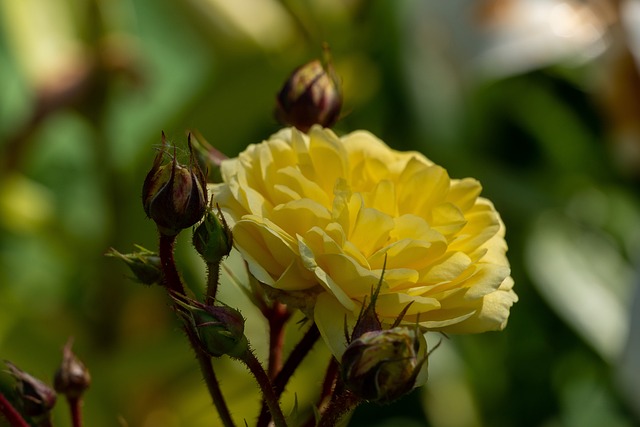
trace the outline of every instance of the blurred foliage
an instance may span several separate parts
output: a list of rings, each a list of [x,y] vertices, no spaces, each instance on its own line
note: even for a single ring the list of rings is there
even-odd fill
[[[431,356],[429,385],[390,406],[363,405],[353,415],[350,426],[431,425],[435,427],[518,426],[631,426],[640,423],[638,260],[640,247],[640,105],[640,80],[634,56],[640,54],[640,44],[631,31],[636,1],[587,2],[506,0],[462,1],[420,1],[166,0],[0,0],[0,357],[50,382],[69,335],[75,338],[74,350],[91,370],[93,381],[85,402],[86,424],[96,427],[120,425],[165,427],[215,425],[217,420],[189,349],[161,289],[135,286],[123,265],[103,256],[110,246],[127,253],[137,243],[152,249],[156,244],[155,226],[143,216],[140,188],[164,131],[173,142],[184,145],[186,129],[196,129],[220,151],[232,156],[279,129],[272,115],[276,93],[293,68],[321,55],[321,42],[328,42],[345,92],[345,109],[335,131],[370,130],[396,149],[417,149],[448,169],[452,177],[476,176],[504,218],[519,301],[504,332],[448,338]],[[246,370],[224,358],[219,361],[223,387],[238,422],[256,416],[259,400]],[[243,310],[253,346],[263,352],[265,327],[259,315],[225,275],[222,300]],[[326,350],[318,345],[291,387],[299,389],[298,399],[312,399],[325,368]],[[203,283],[203,266],[189,246],[189,236],[181,236],[178,254],[186,278],[197,293]],[[525,10],[549,6],[547,26],[537,28],[536,15]],[[61,403],[54,414],[57,425],[67,425],[68,416]],[[1,373],[0,391],[10,392],[11,380]],[[289,343],[301,332],[292,324]],[[295,396],[286,395],[290,410]]]

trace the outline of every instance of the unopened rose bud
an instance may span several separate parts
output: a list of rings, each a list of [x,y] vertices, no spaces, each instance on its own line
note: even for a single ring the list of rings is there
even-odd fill
[[[202,222],[195,230],[193,234],[193,244],[197,251],[206,262],[215,263],[219,262],[230,253],[233,243],[233,238],[231,232],[224,219],[220,211],[216,214],[212,209],[208,209]]]
[[[139,249],[133,253],[123,254],[112,248],[105,254],[108,256],[118,258],[124,261],[134,275],[134,280],[146,285],[160,284],[162,279],[162,274],[160,258],[157,253],[148,250],[140,246],[135,246]]]
[[[184,319],[188,329],[198,338],[198,343],[205,352],[213,357],[219,357],[225,355],[238,358],[243,356],[248,350],[248,342],[244,334],[244,327],[245,321],[240,312],[230,307],[221,305],[207,305],[177,295],[174,300],[181,308],[180,313]]]
[[[57,392],[63,394],[69,399],[76,399],[81,396],[91,383],[91,377],[89,371],[76,355],[71,351],[72,341],[70,340],[65,346],[63,350],[63,360],[54,377],[54,387]]]
[[[154,220],[162,234],[171,236],[178,234],[181,230],[192,226],[202,218],[207,205],[207,199],[206,178],[194,156],[193,149],[189,140],[190,165],[186,166],[178,163],[174,153],[172,162],[162,165],[165,154],[165,137],[163,132],[163,147],[157,155],[151,168],[144,181],[142,194],[144,210],[148,217]]]
[[[392,329],[368,332],[351,342],[342,357],[341,369],[343,378],[348,388],[359,397],[365,400],[381,403],[386,403],[396,400],[413,389],[418,374],[426,360],[426,356],[419,359],[420,339],[424,342],[424,338],[417,330],[404,327],[397,327]]]
[[[23,371],[10,362],[4,361],[10,373],[16,380],[16,388],[18,395],[22,402],[22,408],[24,415],[29,417],[44,418],[49,416],[51,411],[55,405],[57,398],[56,392],[45,383]]]
[[[303,132],[308,132],[312,125],[319,124],[325,127],[331,127],[338,119],[342,104],[342,98],[337,78],[330,63],[324,67],[320,60],[314,60],[300,67],[293,72],[280,91],[277,96],[277,103],[275,113],[276,119],[283,124],[294,126]]]

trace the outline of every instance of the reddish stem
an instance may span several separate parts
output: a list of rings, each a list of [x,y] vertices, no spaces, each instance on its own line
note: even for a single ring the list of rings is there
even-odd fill
[[[69,406],[71,415],[72,425],[74,427],[82,427],[83,424],[82,419],[82,402],[81,398],[77,397],[76,398],[68,397],[67,399]]]
[[[174,256],[174,247],[177,235],[173,235],[171,236],[160,233],[159,249],[159,253],[161,261],[163,276],[163,284],[168,291],[176,293],[180,295],[184,295],[184,288],[180,277],[176,267]]]
[[[29,427],[29,425],[24,419],[21,415],[11,404],[1,392],[0,394],[0,412],[9,423],[10,427]]]
[[[322,415],[326,412],[328,406],[331,400],[332,394],[336,390],[337,384],[337,378],[339,371],[339,365],[336,359],[332,357],[329,363],[322,386],[321,393],[317,402],[317,409],[319,414]],[[303,426],[306,427],[315,427],[316,424],[315,415],[312,415]]]
[[[321,394],[318,400],[318,407],[322,412],[322,407],[327,403],[326,401],[328,397],[330,397],[335,387],[338,373],[339,365],[336,359],[332,357],[329,363],[325,377],[322,387]]]
[[[198,343],[197,340],[189,330],[185,328],[191,346],[195,352],[210,395],[224,426],[231,427],[235,425],[230,415],[229,409],[223,396],[209,356],[203,352]],[[174,247],[177,235],[170,236],[160,233],[159,252],[163,273],[163,284],[169,293],[174,292],[184,296],[184,287],[175,263],[174,254]]]
[[[274,379],[282,367],[282,354],[284,343],[285,330],[284,327],[291,314],[287,309],[286,305],[278,302],[275,302],[265,315],[269,323],[269,333],[270,335],[269,350],[268,374],[270,379]]]
[[[297,368],[317,341],[320,335],[318,328],[314,323],[294,348],[288,357],[282,368],[275,377],[273,384],[275,394],[279,398],[284,390],[289,380]],[[256,426],[267,426],[269,422],[269,415],[266,401],[263,400],[260,414]]]
[[[322,415],[316,427],[335,427],[341,419],[351,411],[356,408],[361,401],[358,397],[349,391],[345,386],[343,381],[339,378],[338,378],[330,401]]]

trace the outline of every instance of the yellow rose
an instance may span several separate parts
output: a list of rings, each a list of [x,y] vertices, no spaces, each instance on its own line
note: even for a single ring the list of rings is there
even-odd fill
[[[419,324],[425,329],[456,333],[474,333],[505,328],[512,304],[517,301],[507,257],[503,223],[490,201],[479,196],[482,186],[474,179],[450,179],[446,170],[416,152],[399,152],[391,149],[375,136],[365,131],[357,131],[339,138],[331,131],[315,125],[307,135],[290,128],[284,129],[260,144],[251,145],[237,157],[223,162],[221,168],[223,183],[212,186],[212,192],[232,228],[235,246],[245,259],[253,276],[282,295],[298,295],[296,300],[305,302],[323,337],[336,356],[340,357],[345,347],[343,327],[346,318],[353,320],[380,280],[386,258],[386,266],[376,310],[383,324],[391,325],[408,303],[413,302],[403,319],[405,324]]]

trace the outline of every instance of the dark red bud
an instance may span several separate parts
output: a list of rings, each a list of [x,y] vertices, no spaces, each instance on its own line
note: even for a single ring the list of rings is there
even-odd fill
[[[312,125],[318,124],[324,127],[331,127],[338,119],[342,105],[342,97],[337,78],[330,63],[325,68],[320,60],[314,60],[300,67],[293,72],[280,91],[277,96],[277,103],[275,113],[276,119],[286,125],[291,125],[304,132],[308,132]]]
[[[162,137],[162,148],[156,156],[152,167],[145,179],[142,193],[143,205],[145,212],[149,218],[153,219],[161,233],[167,235],[176,235],[183,229],[191,227],[201,219],[206,209],[207,203],[207,194],[206,179],[195,157],[191,144],[189,139],[190,162],[188,166],[178,163],[174,152],[171,162],[163,165],[163,160],[166,153],[166,140],[163,132]]]

